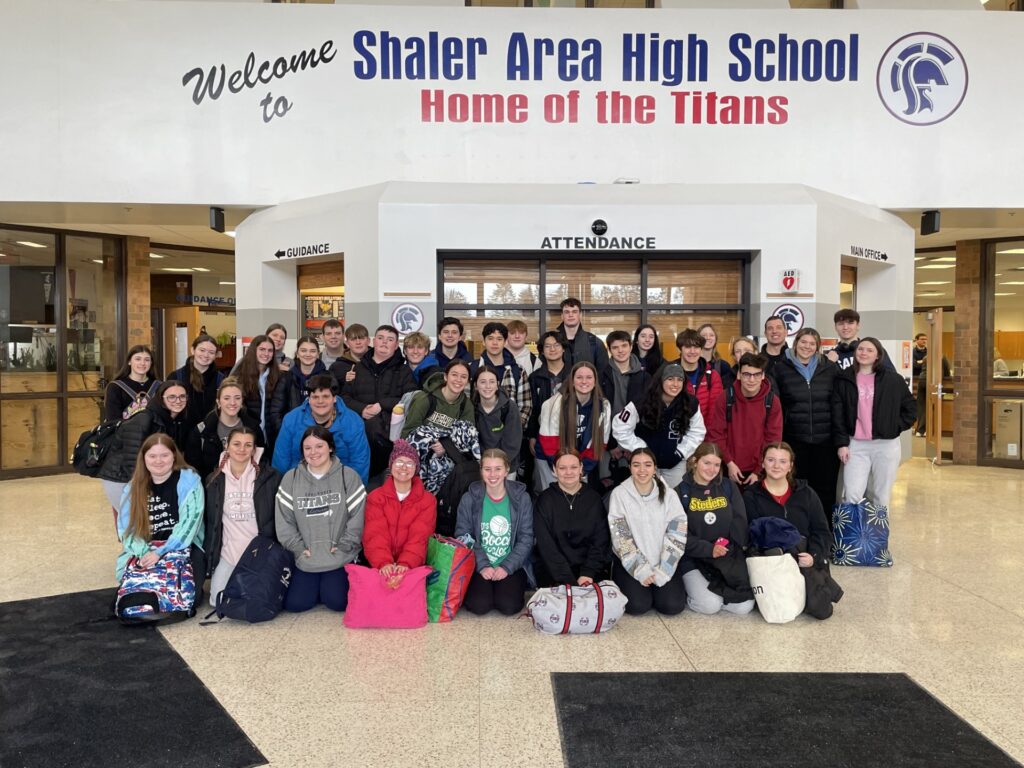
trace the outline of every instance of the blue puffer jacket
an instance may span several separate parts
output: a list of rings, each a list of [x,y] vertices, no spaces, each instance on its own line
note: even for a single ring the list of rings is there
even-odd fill
[[[347,407],[340,396],[335,396],[335,403],[337,415],[329,430],[334,437],[336,456],[342,464],[355,470],[360,476],[364,484],[368,482],[370,453],[362,418]],[[298,465],[302,458],[301,439],[306,429],[316,423],[311,412],[309,400],[285,415],[275,446],[272,465],[283,475]]]

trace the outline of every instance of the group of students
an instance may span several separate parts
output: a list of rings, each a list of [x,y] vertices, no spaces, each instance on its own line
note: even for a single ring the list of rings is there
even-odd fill
[[[540,337],[537,356],[526,347],[527,327],[520,321],[484,325],[482,355],[473,360],[464,342],[461,321],[443,318],[433,350],[424,334],[407,335],[399,352],[399,332],[385,324],[370,333],[360,324],[325,323],[323,351],[314,337],[299,338],[293,361],[282,357],[287,331],[278,325],[257,336],[227,379],[215,370],[216,343],[206,335],[196,339],[187,363],[157,386],[151,351],[136,346],[107,392],[107,416],[124,419],[100,475],[116,513],[125,555],[147,558],[188,545],[196,573],[210,575],[213,600],[252,534],[275,535],[295,556],[299,577],[293,580],[285,608],[302,611],[319,602],[342,611],[348,595],[344,567],[361,553],[396,585],[406,570],[423,564],[427,539],[437,525],[436,496],[460,461],[478,462],[480,480],[459,493],[454,533],[473,539],[478,566],[464,604],[472,612],[519,612],[527,584],[585,583],[611,576],[629,598],[629,611],[750,610],[753,603],[721,559],[742,556],[748,520],[761,516],[785,516],[805,540],[800,565],[822,564],[828,553],[828,520],[842,463],[845,499],[886,505],[899,460],[898,435],[914,423],[915,401],[875,338],[858,339],[859,317],[848,309],[836,314],[839,347],[824,356],[817,331],[803,328],[788,348],[783,320],[769,317],[761,351],[747,337],[732,340],[733,366],[717,355],[717,335],[711,325],[677,334],[678,361],[665,362],[655,327],[612,332],[604,342],[583,328],[578,300],[562,302],[562,324]],[[390,439],[397,424],[402,440]]]

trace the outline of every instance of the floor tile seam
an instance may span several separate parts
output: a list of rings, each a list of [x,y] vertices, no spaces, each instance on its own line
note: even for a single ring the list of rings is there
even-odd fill
[[[911,562],[911,567],[922,571],[927,574],[936,578],[944,583],[957,589],[985,603],[998,611],[1007,615],[1020,622],[1024,622],[1024,617],[1022,617],[1006,607],[993,602],[985,596],[977,594],[969,588],[950,579],[919,564]]]
[[[694,672],[698,671],[695,663],[689,656],[666,622],[663,616],[659,615],[657,618],[664,628],[691,668],[690,671]]]

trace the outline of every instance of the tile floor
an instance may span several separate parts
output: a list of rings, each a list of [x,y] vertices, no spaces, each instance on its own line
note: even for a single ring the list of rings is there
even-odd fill
[[[901,469],[892,507],[894,569],[835,569],[846,596],[829,622],[803,618],[784,626],[767,625],[757,616],[697,616],[628,618],[610,634],[597,637],[548,637],[537,634],[526,619],[460,616],[454,623],[396,632],[344,630],[339,616],[321,608],[302,616],[284,615],[267,624],[251,626],[229,621],[205,628],[195,620],[160,630],[276,768],[347,764],[363,766],[561,766],[561,752],[549,678],[550,671],[902,671],[909,675],[1018,760],[1024,761],[1024,607],[1018,581],[1024,567],[1024,472],[931,464],[915,457]],[[0,601],[114,586],[113,563],[118,550],[111,517],[97,481],[65,477],[0,482]],[[41,543],[58,556],[38,568]],[[59,553],[74,548],[73,561]]]

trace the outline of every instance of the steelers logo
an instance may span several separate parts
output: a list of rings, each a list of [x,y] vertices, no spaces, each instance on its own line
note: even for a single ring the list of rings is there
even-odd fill
[[[716,522],[717,518],[716,514],[713,512],[707,512],[704,517],[704,520],[707,525],[712,525]]]

